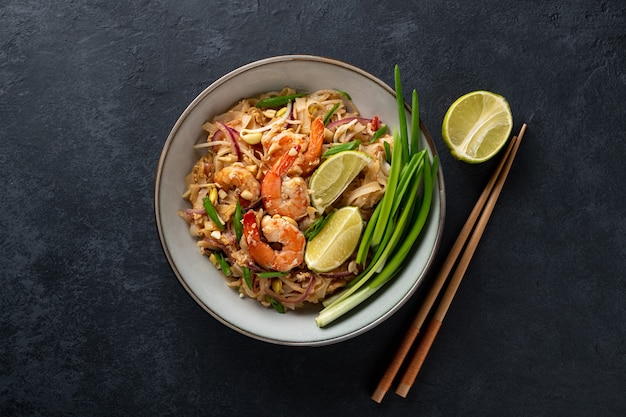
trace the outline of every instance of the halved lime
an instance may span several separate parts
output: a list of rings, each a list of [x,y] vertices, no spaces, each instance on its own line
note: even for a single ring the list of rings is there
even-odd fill
[[[309,269],[318,272],[327,272],[337,268],[343,264],[352,254],[358,245],[363,227],[363,220],[361,216],[360,211],[357,207],[347,206],[339,209],[334,213],[328,222],[318,234],[311,240],[307,244],[304,259]]]
[[[446,112],[442,126],[442,135],[444,142],[455,158],[470,163],[478,163],[486,161],[495,155],[504,145],[508,141],[513,125],[512,113],[508,102],[500,95],[487,91],[475,91],[464,95],[455,101]]]
[[[352,181],[370,161],[372,157],[364,152],[356,151],[344,151],[330,157],[321,164],[312,175],[309,185],[309,190],[311,194],[312,205],[318,210],[322,212],[336,200]]]

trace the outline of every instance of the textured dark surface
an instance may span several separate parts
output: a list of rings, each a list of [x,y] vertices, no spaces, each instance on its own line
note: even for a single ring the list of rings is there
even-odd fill
[[[175,415],[244,416],[296,415],[545,416],[618,416],[626,414],[626,197],[625,186],[626,11],[623,1],[556,2],[483,0],[478,2],[318,1],[299,6],[282,1],[138,1],[4,1],[0,10],[0,416]],[[260,58],[291,53],[324,55],[356,65],[391,84],[393,64],[401,65],[405,87],[419,90],[422,117],[441,153],[447,191],[447,218],[439,266],[488,178],[495,163],[472,166],[451,159],[438,133],[445,110],[457,97],[471,90],[488,89],[504,95],[512,105],[516,132],[527,121],[528,132],[494,214],[421,374],[406,400],[390,392],[381,406],[369,398],[401,335],[424,297],[423,289],[393,317],[370,332],[346,342],[322,348],[281,347],[249,339],[220,324],[195,304],[170,271],[158,241],[153,212],[153,179],[162,145],[181,111],[204,87],[234,68]]]

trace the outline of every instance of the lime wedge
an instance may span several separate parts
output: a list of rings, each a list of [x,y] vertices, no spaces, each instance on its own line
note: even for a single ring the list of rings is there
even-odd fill
[[[334,213],[328,222],[318,234],[311,240],[307,244],[304,259],[309,269],[318,272],[327,272],[337,268],[343,264],[352,254],[358,245],[363,227],[363,221],[359,209],[356,207],[347,206],[339,209]]]
[[[509,138],[513,125],[512,113],[509,105],[505,98],[497,94],[487,91],[475,91],[464,95],[455,101],[446,112],[442,126],[442,135],[444,142],[454,157],[460,160],[470,163],[478,163],[486,161],[495,155],[502,148]]]
[[[322,212],[336,200],[352,181],[370,161],[372,157],[364,152],[356,151],[344,151],[330,157],[321,164],[316,170],[311,177],[309,185],[309,190],[311,194],[312,204],[316,209]]]

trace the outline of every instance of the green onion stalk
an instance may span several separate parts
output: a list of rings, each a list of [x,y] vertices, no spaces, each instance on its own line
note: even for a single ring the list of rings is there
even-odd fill
[[[346,151],[357,150],[361,144],[360,140],[356,140],[348,142],[338,145],[334,146],[327,151],[323,155],[322,153],[322,158],[327,158],[338,153]]]
[[[398,66],[394,70],[399,122],[399,132],[394,132],[393,147],[391,154],[391,167],[385,193],[373,213],[365,229],[357,253],[356,262],[364,266],[363,271],[340,292],[324,301],[324,307],[317,317],[316,322],[319,327],[324,327],[338,319],[365,301],[399,273],[405,263],[427,220],[431,206],[437,178],[438,160],[436,156],[432,161],[427,151],[419,148],[419,121],[418,98],[416,91],[412,92],[412,113],[410,138],[407,125]]]
[[[225,230],[225,225],[219,217],[216,210],[209,197],[203,197],[203,205],[208,216],[216,225],[220,231]]]
[[[270,97],[259,100],[255,106],[255,107],[260,108],[274,108],[281,107],[285,105],[289,102],[297,98],[307,96],[303,93],[297,93],[299,94],[294,94],[279,96]]]

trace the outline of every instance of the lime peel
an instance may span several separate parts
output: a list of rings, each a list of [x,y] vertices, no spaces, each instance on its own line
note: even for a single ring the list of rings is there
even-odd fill
[[[366,153],[354,150],[348,150],[333,155],[323,162],[316,170],[311,177],[309,188],[311,195],[311,200],[312,204],[318,211],[322,212],[334,202],[368,163],[371,161],[372,157]]]
[[[330,219],[316,236],[307,243],[304,259],[309,269],[318,272],[327,272],[335,269],[342,265],[353,253],[358,245],[363,227],[363,220],[358,207],[347,206],[336,210]]]

